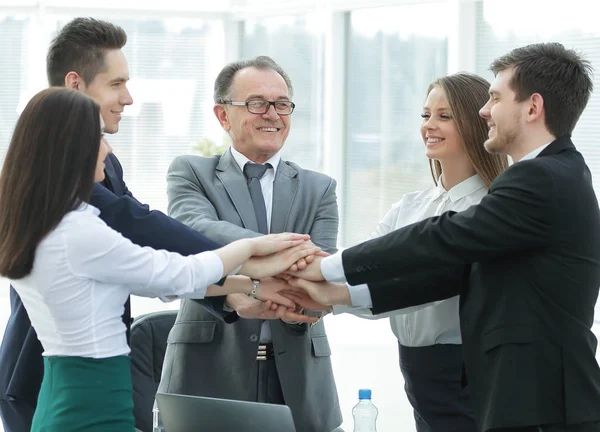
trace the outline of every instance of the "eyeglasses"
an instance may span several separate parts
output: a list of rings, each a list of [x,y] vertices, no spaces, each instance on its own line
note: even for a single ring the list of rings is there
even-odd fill
[[[278,115],[290,115],[294,111],[295,105],[292,101],[269,101],[256,99],[243,102],[233,101],[225,101],[221,103],[228,104],[234,106],[246,106],[249,113],[256,114],[266,114],[269,110],[272,105]]]

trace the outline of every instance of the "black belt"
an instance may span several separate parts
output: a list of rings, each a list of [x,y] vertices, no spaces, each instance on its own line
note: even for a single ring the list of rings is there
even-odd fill
[[[257,354],[256,360],[258,361],[269,360],[274,358],[274,354],[273,345],[272,343],[262,343],[264,344],[259,344]]]

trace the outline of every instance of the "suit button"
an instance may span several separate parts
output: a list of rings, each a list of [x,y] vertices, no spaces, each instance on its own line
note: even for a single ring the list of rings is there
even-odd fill
[[[250,339],[250,342],[254,343],[258,341],[259,339],[257,334],[252,334],[249,339]]]

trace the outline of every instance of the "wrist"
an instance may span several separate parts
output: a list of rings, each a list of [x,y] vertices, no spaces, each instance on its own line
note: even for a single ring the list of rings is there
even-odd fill
[[[330,305],[342,305],[351,306],[352,303],[349,290],[346,284],[338,283],[334,283],[332,287],[329,288],[330,295],[327,303]]]
[[[256,279],[251,279],[251,285],[250,290],[247,295],[252,298],[254,299],[258,299],[258,292],[260,284],[260,280]]]
[[[226,306],[232,309],[237,311],[240,306],[242,303],[247,297],[247,295],[242,293],[233,293],[235,294],[230,294],[226,296],[225,303]]]
[[[247,242],[248,259],[249,258],[253,256],[256,255],[257,251],[257,243],[256,239],[259,237],[252,237],[254,238],[249,238],[245,239]]]

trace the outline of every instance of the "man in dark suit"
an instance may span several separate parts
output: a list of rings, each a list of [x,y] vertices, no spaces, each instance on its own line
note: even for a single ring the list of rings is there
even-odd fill
[[[469,383],[479,430],[484,431],[575,431],[579,432],[600,431],[600,369],[595,359],[597,341],[591,330],[600,281],[600,214],[588,166],[569,138],[592,92],[591,66],[576,53],[556,43],[531,45],[516,49],[494,61],[491,66],[496,78],[490,89],[490,101],[479,111],[491,127],[485,149],[510,155],[515,163],[496,178],[482,202],[461,213],[450,212],[412,225],[327,258],[318,258],[300,275],[306,279],[347,280],[349,285],[294,281],[322,303],[359,304],[359,293],[367,294],[367,306],[379,313],[461,294],[460,314],[466,377]]]
[[[133,102],[126,85],[129,76],[127,62],[121,49],[125,45],[127,37],[122,28],[106,22],[92,19],[77,18],[65,25],[53,41],[47,56],[47,71],[50,85],[74,88],[88,94],[99,102],[107,133],[116,133],[123,109]],[[106,160],[106,178],[103,183],[94,186],[91,204],[101,210],[101,218],[110,226],[138,245],[178,252],[186,255],[219,248],[219,244],[158,211],[150,211],[147,205],[142,204],[134,198],[124,182],[122,169],[117,158],[111,154]],[[6,432],[29,432],[43,374],[42,348],[21,301],[15,291],[11,288],[11,313],[0,349],[0,411]],[[129,330],[131,314],[128,300],[123,319]]]

